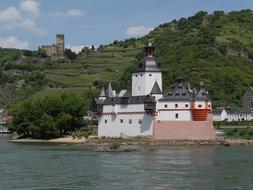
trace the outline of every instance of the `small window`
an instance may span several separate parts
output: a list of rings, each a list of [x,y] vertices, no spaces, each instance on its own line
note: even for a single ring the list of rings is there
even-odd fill
[[[120,119],[120,123],[123,123],[123,119]]]
[[[175,104],[175,108],[178,108],[178,104]]]
[[[137,78],[137,75],[136,76]]]
[[[187,104],[185,104],[185,106],[187,109],[189,105]]]
[[[106,123],[107,123],[107,120],[103,121]]]
[[[149,74],[149,76],[152,76],[152,74]]]
[[[179,117],[178,113],[176,113],[175,116],[176,119],[180,118]]]
[[[139,124],[142,124],[142,119],[139,119]]]
[[[132,119],[129,119],[129,124],[132,124]]]
[[[143,76],[141,73],[141,78]]]
[[[166,108],[169,106],[166,104],[163,106]]]
[[[199,108],[203,107],[201,106],[203,105],[198,105]]]

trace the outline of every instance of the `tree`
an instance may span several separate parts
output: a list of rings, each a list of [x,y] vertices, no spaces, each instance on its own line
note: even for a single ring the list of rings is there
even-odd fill
[[[33,54],[33,52],[28,50],[25,50],[23,53],[24,56],[31,57]]]
[[[93,53],[95,51],[95,47],[96,46],[92,45],[91,50]]]
[[[11,131],[16,132],[21,136],[46,139],[58,137],[62,135],[70,134],[74,131],[78,130],[84,125],[83,118],[84,113],[87,108],[85,97],[78,96],[73,94],[65,94],[61,95],[53,95],[40,98],[34,98],[26,100],[21,103],[14,108],[14,118],[12,122],[10,127]]]
[[[75,60],[77,58],[77,54],[74,52],[70,50],[72,49],[65,49],[65,53],[64,53],[66,57],[70,60]]]
[[[39,49],[38,54],[39,56],[44,58],[47,57],[47,54],[45,50],[40,48]]]

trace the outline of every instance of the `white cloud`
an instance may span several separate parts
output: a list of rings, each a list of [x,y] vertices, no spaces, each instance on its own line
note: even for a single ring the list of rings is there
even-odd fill
[[[133,26],[128,28],[126,32],[128,34],[126,35],[133,36],[143,36],[147,34],[155,28],[151,27],[141,26],[143,25],[139,26]]]
[[[67,11],[66,15],[69,16],[73,16],[78,17],[83,16],[87,13],[85,11],[78,9],[71,9]]]
[[[92,45],[66,45],[67,50],[68,49],[72,49],[70,50],[76,53],[78,53],[85,47],[87,47],[91,49],[92,47]],[[97,49],[98,47],[94,45],[94,48]]]
[[[11,36],[9,37],[8,37],[4,39],[0,39],[0,47],[5,48],[10,48],[23,49],[27,49],[29,45],[30,44],[26,41],[21,41],[17,38],[15,36]]]
[[[70,46],[72,45],[67,45],[66,48],[68,49],[72,49],[70,50],[76,53],[78,53],[85,47],[87,46],[82,45]]]
[[[88,13],[84,10],[78,9],[71,9],[67,11],[56,11],[50,14],[53,16],[64,16],[75,17],[79,17],[84,16]]]
[[[37,27],[35,22],[33,20],[29,19],[23,19],[23,20],[20,25],[22,27],[36,34],[41,35],[46,35],[47,33],[47,31],[45,29]]]
[[[20,6],[21,10],[26,12],[30,14],[34,17],[38,17],[40,13],[39,4],[39,3],[33,0],[23,0],[20,2]]]
[[[0,22],[1,24],[6,23],[18,22],[18,21],[22,20],[22,17],[19,10],[16,9],[16,7],[12,7],[13,6],[9,7],[7,9],[1,10],[0,11]]]
[[[0,30],[13,30],[17,28],[22,28],[38,35],[46,35],[47,33],[48,32],[44,29],[37,27],[35,20],[28,17],[22,15],[20,10],[15,7],[12,6],[0,11],[0,23],[1,25]],[[28,0],[26,1],[30,1],[32,0]]]

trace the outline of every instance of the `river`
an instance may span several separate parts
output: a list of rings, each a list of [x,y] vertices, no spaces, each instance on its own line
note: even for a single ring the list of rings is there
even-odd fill
[[[190,189],[195,190],[199,189],[203,190],[216,189],[253,189],[253,147],[197,146],[161,147],[157,149],[150,149],[150,147],[143,147],[140,151],[132,152],[108,153],[96,152],[88,150],[84,145],[60,145],[38,144],[23,144],[9,143],[7,138],[0,137],[0,190],[7,190],[73,190],[77,189],[112,190],[149,190]]]

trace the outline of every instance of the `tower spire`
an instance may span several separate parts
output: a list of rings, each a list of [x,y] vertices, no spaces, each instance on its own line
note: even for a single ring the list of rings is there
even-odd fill
[[[146,56],[152,56],[153,57],[154,56],[154,52],[155,48],[150,41],[146,47],[145,45],[145,50]]]

